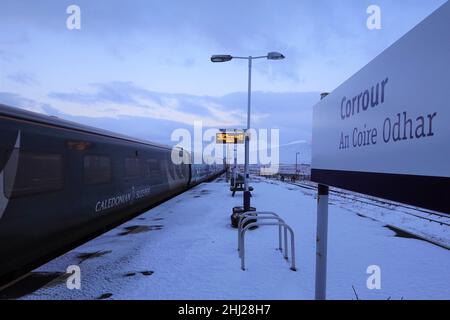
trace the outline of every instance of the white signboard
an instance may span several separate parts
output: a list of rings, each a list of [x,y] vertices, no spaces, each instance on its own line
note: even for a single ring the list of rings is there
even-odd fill
[[[312,158],[312,180],[323,184],[340,187],[440,211],[450,212],[450,201],[444,198],[450,194],[450,3],[447,2],[435,12],[339,87],[314,107]]]

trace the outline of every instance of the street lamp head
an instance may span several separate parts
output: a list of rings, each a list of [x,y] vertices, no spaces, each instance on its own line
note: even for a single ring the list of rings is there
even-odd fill
[[[270,52],[269,54],[268,52],[267,59],[272,60],[281,60],[285,58],[286,57],[282,54],[278,52]]]
[[[211,61],[217,63],[223,62],[227,62],[231,60],[232,60],[233,57],[230,55],[214,55],[211,57]]]

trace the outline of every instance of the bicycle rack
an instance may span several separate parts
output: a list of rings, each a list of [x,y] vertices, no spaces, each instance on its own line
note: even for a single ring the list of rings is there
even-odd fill
[[[259,220],[276,220],[280,223],[279,228],[279,247],[278,249],[282,252],[283,252],[282,245],[282,241],[281,230],[284,225],[286,225],[285,221],[282,219],[277,215],[276,216],[256,217],[249,215],[241,219],[238,231],[238,245],[239,257],[241,257],[242,239],[242,228],[245,224],[246,222],[254,220],[258,221]],[[287,230],[285,226],[284,229],[284,257],[287,261],[288,258],[287,237]]]
[[[246,231],[254,227],[261,226],[278,226],[279,232],[279,250],[283,253],[282,242],[282,228],[284,228],[284,258],[288,261],[288,248],[287,231],[289,230],[291,237],[291,271],[297,271],[295,263],[295,238],[294,233],[291,227],[285,223],[285,221],[277,214],[273,212],[267,212],[263,211],[259,212],[255,211],[255,212],[244,213],[239,216],[238,231],[238,246],[239,256],[241,259],[241,269],[245,271],[245,235]],[[276,222],[258,222],[258,220],[276,220]],[[245,226],[245,223],[256,219],[256,222],[250,223]],[[264,215],[261,217],[259,216]]]
[[[243,223],[243,220],[247,217],[251,217],[255,218],[259,215],[268,215],[276,217],[280,218],[279,217],[279,215],[275,213],[271,212],[253,212],[249,213],[244,213],[239,216],[238,231],[237,236],[238,234],[238,252],[240,249],[240,237],[242,226],[246,223]],[[279,245],[278,249],[282,252],[283,252],[282,245],[282,226],[279,226]],[[285,248],[287,247],[285,241]],[[250,220],[255,220],[253,219],[247,219]],[[286,231],[285,233],[285,238],[286,236]]]
[[[252,223],[246,226],[242,231],[242,237],[241,258],[241,268],[244,272],[245,270],[245,234],[247,230],[253,227],[260,226],[283,226],[289,230],[291,237],[291,257],[292,255],[291,264],[291,268],[289,268],[293,271],[298,271],[296,270],[295,261],[295,240],[293,231],[291,227],[284,223],[278,222],[267,222],[261,223],[255,222],[257,223]]]

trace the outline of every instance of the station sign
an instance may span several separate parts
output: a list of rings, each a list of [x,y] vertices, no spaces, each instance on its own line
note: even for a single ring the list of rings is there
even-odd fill
[[[220,132],[216,134],[216,143],[219,144],[243,144],[245,141],[245,133],[242,131],[236,131],[234,132]]]
[[[333,186],[437,211],[450,213],[450,202],[448,198],[450,188],[450,3],[447,2],[436,11],[317,104],[313,110],[312,180],[325,185]]]

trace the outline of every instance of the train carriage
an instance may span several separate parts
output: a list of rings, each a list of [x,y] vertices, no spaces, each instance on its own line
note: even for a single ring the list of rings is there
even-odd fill
[[[176,165],[171,160],[172,148],[77,124],[59,119],[1,105],[0,106],[0,283],[37,265],[89,237],[99,233],[155,204],[187,189],[222,172],[222,166],[192,165],[185,163]],[[180,149],[180,156],[190,159],[189,153]]]

